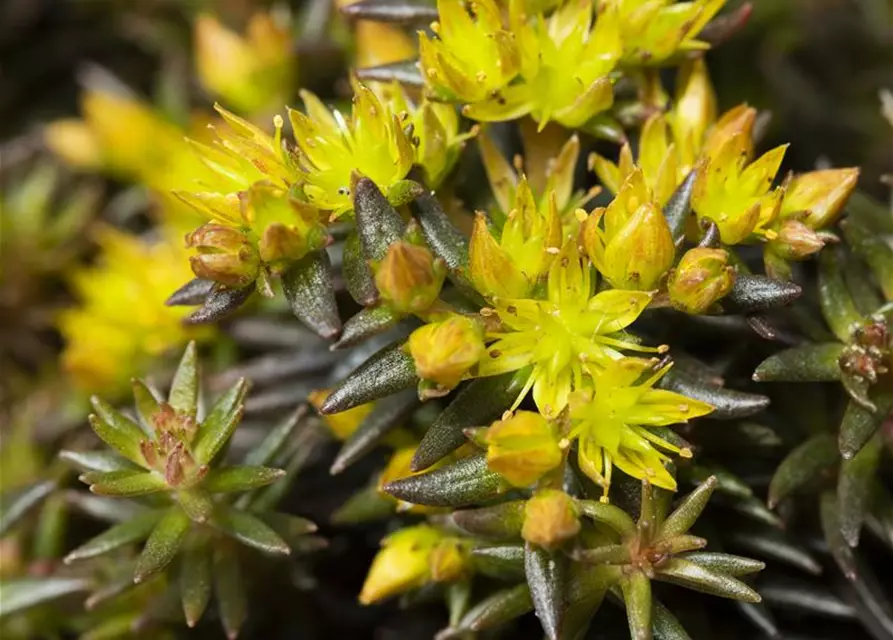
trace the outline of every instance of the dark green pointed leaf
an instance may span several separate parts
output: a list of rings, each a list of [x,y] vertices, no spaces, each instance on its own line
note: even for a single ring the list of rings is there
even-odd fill
[[[760,596],[746,584],[730,576],[714,572],[700,565],[678,558],[669,558],[656,569],[655,579],[680,585],[693,590],[721,597],[742,600],[749,602],[760,602]]]
[[[126,458],[139,465],[146,464],[140,450],[140,443],[146,436],[137,424],[94,395],[91,400],[96,414],[89,417],[90,423],[94,431],[106,444]]]
[[[168,485],[164,478],[157,473],[141,470],[123,470],[107,472],[88,472],[80,476],[81,481],[90,485],[91,492],[101,495],[124,496],[138,496],[168,490]]]
[[[454,628],[446,630],[437,636],[435,640],[444,640],[463,637],[469,632],[481,632],[499,627],[533,610],[533,604],[527,583],[496,592],[479,603],[470,610],[466,614]]]
[[[716,476],[711,476],[681,501],[658,529],[657,540],[669,540],[674,537],[684,534],[694,525],[695,521],[699,518],[717,485]]]
[[[681,245],[684,239],[686,223],[691,213],[691,198],[697,173],[693,169],[674,192],[663,208],[663,212],[677,247]]]
[[[622,509],[614,505],[588,500],[576,500],[582,514],[596,521],[609,527],[623,538],[633,535],[636,530],[636,525],[630,516]]]
[[[736,313],[749,313],[771,309],[789,304],[800,296],[802,292],[801,287],[793,282],[773,279],[762,275],[738,274],[731,290],[721,303],[725,312]]]
[[[465,531],[475,536],[496,539],[519,539],[523,528],[526,500],[517,500],[491,506],[455,511],[452,516],[453,522]]]
[[[566,558],[562,555],[550,553],[529,543],[525,547],[525,573],[535,611],[548,640],[557,640],[562,637],[563,618],[567,607],[566,595],[567,589],[567,579]]]
[[[137,560],[134,577],[134,583],[142,582],[151,575],[163,569],[171,562],[178,552],[184,539],[192,524],[190,517],[178,507],[171,507],[161,518],[152,531],[141,554]]]
[[[679,557],[717,573],[721,573],[736,577],[762,571],[766,566],[764,562],[740,556],[725,553],[705,551],[694,551],[683,554]]]
[[[822,571],[821,564],[805,549],[793,543],[783,534],[777,531],[769,529],[758,531],[730,531],[726,533],[726,541],[731,545],[748,551],[762,557],[792,566],[813,575],[819,575]]]
[[[843,601],[824,586],[819,586],[803,581],[787,581],[783,582],[766,580],[760,583],[760,592],[766,602],[774,608],[787,610],[793,612],[819,616],[827,618],[848,620],[855,619],[856,611],[853,606]]]
[[[214,510],[214,504],[209,493],[202,485],[194,487],[180,490],[174,494],[177,502],[188,516],[194,521],[198,523],[204,523],[209,519]]]
[[[405,0],[363,0],[341,8],[342,14],[352,19],[370,20],[376,22],[395,23],[405,25],[426,26],[437,19],[437,9],[434,4],[426,2],[413,2]]]
[[[630,550],[628,544],[610,544],[573,551],[573,559],[581,563],[594,564],[629,564],[631,561]]]
[[[377,446],[388,433],[405,423],[419,404],[419,400],[415,391],[410,389],[391,395],[377,402],[372,410],[362,421],[357,428],[348,438],[337,455],[330,469],[330,473],[337,474],[341,472],[364,456]]]
[[[211,560],[210,547],[205,544],[194,544],[184,549],[179,574],[179,583],[182,607],[187,624],[190,628],[194,627],[201,618],[209,602],[212,586]]]
[[[214,281],[195,278],[176,290],[164,303],[168,306],[192,306],[202,304],[211,293],[215,285]]]
[[[760,382],[777,381],[803,382],[808,381],[828,381],[839,380],[841,376],[841,370],[838,361],[844,349],[844,345],[840,343],[824,343],[822,344],[807,344],[785,350],[770,357],[760,364],[753,375],[753,379]]]
[[[136,379],[132,379],[132,386],[136,412],[141,426],[143,430],[147,435],[151,435],[154,431],[154,427],[152,417],[159,408],[159,403],[160,399],[143,381]]]
[[[275,531],[262,521],[249,513],[227,508],[220,508],[211,521],[214,526],[244,544],[269,554],[286,555],[290,553],[289,547]]]
[[[873,413],[853,400],[849,402],[840,426],[838,445],[840,452],[844,459],[850,459],[856,455],[866,442],[870,439],[893,409],[893,390],[887,391],[878,389],[870,396],[878,410]]]
[[[95,519],[111,523],[118,523],[130,520],[146,512],[146,508],[133,501],[126,501],[115,498],[99,496],[84,491],[66,491],[65,497],[68,503],[76,508],[81,512]]]
[[[472,591],[471,586],[471,580],[465,579],[449,584],[447,587],[446,599],[449,612],[449,619],[450,627],[456,626],[468,610]]]
[[[224,467],[210,472],[203,480],[201,486],[210,493],[224,493],[246,491],[271,484],[285,475],[285,470],[259,466],[243,466],[239,465]]]
[[[0,619],[12,614],[71,594],[88,591],[93,586],[90,580],[82,578],[45,577],[47,578],[24,578],[0,581],[0,590],[2,594],[0,601]]]
[[[244,408],[243,402],[249,386],[245,379],[241,378],[226,391],[217,401],[199,427],[195,437],[192,453],[197,463],[201,465],[209,464],[228,441],[241,419]]]
[[[705,402],[714,407],[714,411],[710,414],[710,418],[728,420],[746,417],[759,412],[769,406],[770,402],[769,397],[718,387],[705,385],[697,382],[687,374],[670,370],[657,385],[661,388],[676,392],[691,398]]]
[[[481,547],[473,549],[471,558],[475,571],[490,577],[506,581],[524,579],[525,574],[524,561],[524,547],[520,545],[503,545],[501,546],[493,546]]]
[[[320,410],[323,414],[337,413],[407,389],[416,387],[419,381],[412,357],[404,351],[402,341],[388,345],[374,354],[345,378],[327,398]]]
[[[236,550],[230,546],[218,545],[215,551],[213,561],[213,568],[215,591],[220,618],[226,634],[230,640],[234,640],[238,635],[239,631],[247,618],[247,595],[245,591],[244,581]]]
[[[383,333],[401,320],[402,316],[386,306],[378,306],[380,307],[364,308],[346,322],[339,340],[332,345],[332,349],[341,349],[354,346],[373,336]]]
[[[333,339],[341,332],[341,321],[337,306],[332,278],[330,258],[324,249],[309,254],[289,267],[281,276],[283,292],[295,316],[308,328],[324,339]]]
[[[3,493],[0,497],[0,536],[4,535],[18,522],[57,488],[57,482],[50,480],[28,485],[20,489]]]
[[[183,415],[196,416],[199,388],[199,368],[196,344],[192,340],[186,348],[174,376],[168,399],[168,404]]]
[[[379,298],[372,271],[364,255],[359,237],[356,232],[351,232],[347,237],[344,243],[342,263],[342,273],[346,287],[352,298],[359,304],[365,307],[375,304]]]
[[[414,504],[457,507],[478,503],[496,497],[505,490],[505,485],[500,475],[488,469],[485,454],[477,454],[425,473],[396,480],[385,485],[382,490],[398,499]]]
[[[657,599],[653,600],[652,615],[652,624],[653,636],[659,640],[692,640],[676,617],[663,605]]]
[[[817,434],[797,446],[782,462],[778,467],[770,483],[768,495],[768,502],[770,507],[774,508],[778,502],[816,478],[824,471],[834,466],[838,460],[838,452],[834,436],[830,434]]]
[[[620,580],[624,603],[626,608],[631,640],[652,640],[652,600],[651,583],[648,577],[640,571],[633,571]]]
[[[467,428],[484,425],[488,425],[503,414],[517,398],[529,376],[530,370],[526,368],[518,372],[485,378],[476,379],[460,390],[454,399],[435,419],[427,430],[415,452],[410,466],[413,471],[420,471],[429,467],[454,451],[467,441],[463,431]]]
[[[863,522],[871,504],[871,490],[877,473],[883,446],[883,439],[877,434],[852,458],[842,463],[838,479],[837,494],[841,533],[851,547],[857,547]]]
[[[826,491],[821,495],[820,506],[820,519],[824,536],[832,555],[843,573],[850,580],[855,580],[856,574],[855,561],[852,550],[841,533],[841,522],[836,494],[831,491]]]
[[[420,70],[418,61],[411,60],[358,69],[356,73],[358,78],[363,81],[384,82],[386,83],[396,81],[403,85],[420,87],[424,84],[424,80]]]
[[[841,222],[845,237],[850,248],[867,263],[875,274],[877,281],[880,285],[887,300],[893,300],[893,248],[886,242],[884,237],[871,229],[857,217],[852,217]]]
[[[185,324],[193,325],[198,324],[206,324],[218,321],[231,313],[247,302],[256,289],[253,284],[241,289],[230,289],[215,287],[203,302],[201,307],[188,316],[184,321]]]
[[[155,527],[163,513],[156,511],[151,511],[137,515],[131,519],[110,528],[87,542],[68,554],[64,560],[66,564],[104,554],[128,544],[132,544],[146,539]]]
[[[315,523],[305,518],[284,513],[273,512],[262,515],[262,520],[291,546],[299,545],[301,540],[311,533],[316,532],[318,528]]]
[[[862,320],[862,316],[857,309],[844,280],[843,258],[839,250],[834,247],[828,247],[819,255],[819,298],[823,316],[837,338],[843,342],[848,343],[853,326]]]
[[[384,258],[391,244],[401,239],[406,226],[401,216],[388,201],[372,180],[368,178],[358,178],[353,187],[353,197],[356,226],[365,258],[369,261],[379,261]]]

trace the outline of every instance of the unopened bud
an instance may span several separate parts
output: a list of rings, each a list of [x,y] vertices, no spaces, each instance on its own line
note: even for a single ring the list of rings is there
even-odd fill
[[[793,177],[787,185],[782,207],[782,217],[796,215],[806,226],[814,230],[826,228],[835,222],[847,200],[854,190],[859,176],[859,168],[845,168],[815,171]]]
[[[495,422],[488,430],[486,436],[488,466],[502,476],[513,485],[519,487],[526,487],[535,483],[544,475],[558,466],[563,459],[556,427],[538,413],[527,411],[517,411],[506,419]]]
[[[659,207],[653,203],[644,203],[611,237],[607,238],[602,263],[604,274],[613,287],[620,289],[639,290],[654,290],[674,262],[675,248],[671,232]]]
[[[464,316],[454,315],[444,321],[427,324],[413,332],[408,341],[409,351],[413,358],[419,377],[435,383],[444,388],[453,389],[484,354],[483,328],[479,322]]]
[[[730,291],[734,283],[735,277],[734,269],[728,265],[728,253],[723,249],[695,248],[687,252],[671,275],[668,284],[668,290],[671,302],[674,308],[692,315],[703,313]]]
[[[447,538],[438,544],[432,553],[430,561],[432,579],[437,582],[453,582],[459,579],[468,572],[470,556],[468,548],[459,538]]]
[[[240,230],[224,225],[209,223],[200,227],[186,238],[187,246],[198,250],[198,255],[190,256],[190,263],[193,271],[197,277],[215,281],[233,288],[241,288],[253,282],[258,276],[260,261],[256,250],[249,240]]]
[[[431,579],[431,557],[435,548],[444,538],[444,534],[433,527],[426,525],[419,525],[397,531],[384,539],[381,549],[373,560],[360,594],[359,601],[363,604],[368,605],[421,586]]]
[[[426,247],[416,245],[406,241],[400,240],[391,244],[386,255],[376,269],[375,282],[382,299],[395,310],[402,313],[413,313],[424,312],[436,301],[445,277],[445,266],[440,259],[436,259]]]
[[[824,245],[822,238],[811,228],[799,220],[789,219],[783,221],[777,231],[777,236],[769,244],[770,249],[776,254],[788,260],[802,260],[821,250]]]
[[[579,533],[581,527],[578,508],[573,499],[563,491],[552,489],[545,489],[539,491],[527,501],[525,508],[525,515],[522,530],[522,537],[532,544],[548,549],[555,549],[572,539]]]
[[[745,143],[742,150],[749,158],[753,152],[752,132],[757,113],[756,110],[743,103],[724,113],[716,124],[710,130],[705,141],[701,157],[714,157],[729,139],[736,135],[742,134]]]
[[[505,299],[524,298],[529,292],[532,283],[515,264],[509,255],[496,241],[489,230],[484,214],[478,213],[475,220],[469,247],[469,275],[476,289],[485,296]]]

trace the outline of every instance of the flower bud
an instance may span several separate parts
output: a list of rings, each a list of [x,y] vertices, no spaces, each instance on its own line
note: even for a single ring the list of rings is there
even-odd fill
[[[84,121],[75,119],[64,119],[49,123],[44,129],[44,139],[49,149],[71,167],[80,170],[87,170],[94,171],[100,169],[103,161],[102,150],[96,137],[90,128]]]
[[[196,249],[199,255],[190,256],[190,263],[193,271],[197,277],[216,281],[229,287],[240,288],[248,285],[258,277],[260,261],[257,251],[250,241],[240,230],[224,225],[210,223],[201,226],[186,237],[187,246]]]
[[[526,502],[524,521],[522,529],[522,537],[532,544],[548,549],[556,549],[569,540],[573,539],[580,531],[579,511],[575,502],[569,495],[562,491],[553,489],[545,489],[539,491]]]
[[[714,157],[730,138],[740,134],[745,142],[743,146],[743,152],[748,158],[752,156],[753,149],[752,133],[757,111],[744,103],[724,113],[708,133],[702,152],[702,157]]]
[[[674,308],[693,315],[703,313],[731,290],[735,279],[734,269],[728,265],[728,253],[723,249],[695,248],[687,252],[671,275],[668,284],[670,300]]]
[[[483,327],[477,322],[465,316],[454,315],[444,321],[428,324],[415,330],[410,336],[408,343],[409,351],[413,358],[419,376],[424,380],[432,381],[445,388],[453,389],[484,354]]]
[[[360,594],[359,601],[365,606],[421,586],[431,579],[431,557],[435,548],[444,538],[444,534],[433,527],[426,525],[419,525],[397,531],[383,540],[382,548],[373,560]]]
[[[470,563],[470,556],[468,547],[459,538],[447,538],[440,542],[433,551],[430,558],[431,578],[437,582],[454,582],[467,573]]]
[[[822,249],[824,242],[820,236],[811,228],[799,220],[788,219],[783,221],[777,231],[777,236],[769,243],[769,247],[775,254],[788,260],[802,260]]]
[[[653,203],[646,203],[639,207],[633,215],[607,240],[602,263],[604,274],[613,287],[620,289],[639,290],[652,290],[656,288],[664,274],[671,268],[675,255],[675,247],[670,229],[659,207]]]
[[[716,119],[716,96],[703,58],[698,58],[684,64],[680,70],[680,77],[676,94],[676,106],[670,117],[673,134],[682,162],[681,173],[686,174],[697,159],[707,128]]]
[[[469,275],[476,289],[487,297],[511,299],[526,297],[531,288],[531,283],[525,275],[515,264],[509,255],[496,241],[487,227],[486,218],[482,213],[478,213],[475,220],[469,247]]]
[[[376,268],[375,281],[382,299],[395,310],[402,313],[416,313],[425,311],[434,303],[438,296],[445,277],[445,267],[441,259],[435,259],[427,248],[402,240],[391,244],[385,257]]]
[[[826,228],[835,222],[847,200],[855,188],[859,174],[859,168],[846,168],[815,171],[793,177],[786,186],[785,196],[782,207],[782,217],[789,217],[794,214],[808,227],[814,230]]]
[[[366,403],[342,412],[322,415],[323,422],[338,440],[345,440],[358,428],[360,424],[372,410],[374,403]],[[308,398],[313,407],[319,410],[332,391],[324,388],[324,390],[315,390],[310,393]]]
[[[502,476],[513,485],[519,487],[526,487],[535,483],[544,475],[558,466],[562,460],[562,453],[557,432],[554,426],[538,413],[527,411],[518,411],[507,419],[494,422],[486,434],[488,466]]]

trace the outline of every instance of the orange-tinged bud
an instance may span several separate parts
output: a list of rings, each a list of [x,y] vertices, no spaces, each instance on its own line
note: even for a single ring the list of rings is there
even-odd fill
[[[735,271],[728,263],[728,253],[723,249],[695,248],[687,252],[669,278],[668,289],[670,300],[674,308],[689,314],[699,314],[704,312],[730,291],[735,279]]]
[[[469,255],[469,275],[475,287],[479,292],[488,297],[513,299],[526,297],[532,284],[516,265],[506,251],[500,247],[488,229],[484,214],[477,213],[470,242]]]
[[[431,569],[431,578],[436,582],[453,582],[464,576],[470,568],[470,555],[468,545],[458,538],[447,538],[440,542],[432,552],[430,561]]]
[[[672,266],[675,254],[675,248],[671,232],[660,208],[654,202],[641,205],[612,238],[607,239],[602,263],[603,273],[612,285],[616,289],[639,290],[654,290],[664,275]]]
[[[527,487],[535,483],[544,475],[554,469],[561,463],[563,454],[559,445],[559,438],[555,426],[538,413],[527,411],[517,411],[507,419],[495,422],[486,432],[487,454],[487,465],[502,476],[513,485],[519,487]]]
[[[681,161],[680,173],[686,174],[693,166],[699,154],[707,129],[716,118],[717,100],[703,57],[698,57],[693,61],[682,66],[676,96],[676,106],[670,117],[674,138]]]
[[[381,298],[395,310],[402,313],[418,313],[427,310],[434,303],[438,296],[445,277],[446,269],[442,260],[436,259],[426,247],[416,245],[401,239],[391,244],[385,257],[376,268],[375,279]]]
[[[783,220],[777,231],[777,235],[769,244],[769,248],[777,255],[789,260],[802,260],[820,251],[824,245],[822,238],[811,228],[799,220],[793,219]]]
[[[363,420],[373,409],[374,403],[366,403],[342,412],[331,414],[322,415],[323,422],[338,440],[346,440],[358,427]],[[312,391],[307,398],[318,411],[332,391],[330,389]]]
[[[414,331],[408,341],[408,347],[415,363],[417,372],[422,379],[434,382],[440,386],[449,389],[454,388],[471,368],[476,365],[485,352],[483,337],[483,328],[479,322],[465,316],[454,315],[446,320],[428,324]]]
[[[435,548],[445,537],[443,533],[433,527],[426,525],[419,525],[397,531],[383,540],[381,549],[373,560],[359,597],[360,604],[368,605],[421,586],[430,580],[432,571],[431,558]]]
[[[746,143],[743,150],[748,158],[753,155],[753,143],[752,139],[753,127],[757,114],[756,110],[743,103],[724,113],[708,133],[702,152],[702,157],[713,157],[727,141],[735,135],[742,134]]]
[[[785,195],[782,207],[782,217],[790,217],[796,215],[801,222],[813,230],[819,230],[827,227],[835,222],[847,200],[855,188],[859,175],[859,168],[845,168],[816,171],[794,176],[786,186]]]
[[[526,502],[524,521],[522,529],[522,537],[532,544],[548,549],[556,549],[575,537],[579,532],[581,527],[577,505],[571,497],[563,491],[552,489],[545,489],[539,491]]]
[[[76,119],[65,119],[52,122],[44,128],[44,139],[48,147],[66,163],[75,169],[86,170],[95,170],[101,167],[103,161],[102,150],[96,137],[90,128],[84,121]]]
[[[186,237],[187,246],[198,250],[198,255],[190,256],[190,263],[193,271],[197,277],[213,280],[229,287],[240,288],[248,285],[258,277],[260,261],[257,251],[248,238],[240,230],[220,224],[209,223],[201,226]]]

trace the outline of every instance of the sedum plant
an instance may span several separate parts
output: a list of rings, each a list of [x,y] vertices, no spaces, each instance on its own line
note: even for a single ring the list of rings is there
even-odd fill
[[[718,98],[708,69],[709,51],[741,31],[753,8],[748,2],[654,0],[364,0],[306,3],[306,13],[250,11],[241,19],[201,13],[189,17],[196,81],[166,64],[160,82],[180,89],[157,105],[107,86],[87,88],[82,119],[51,122],[44,137],[58,156],[80,170],[110,173],[148,192],[152,213],[101,231],[99,266],[79,266],[72,281],[83,303],[55,321],[67,343],[59,360],[82,389],[98,392],[86,422],[105,448],[80,423],[48,447],[62,461],[14,495],[0,529],[26,541],[35,536],[32,512],[51,520],[59,503],[110,526],[101,532],[57,527],[40,576],[12,572],[13,607],[0,605],[0,621],[28,634],[77,633],[87,638],[220,633],[203,622],[216,616],[228,637],[315,633],[313,618],[337,609],[336,633],[362,638],[387,615],[400,628],[431,612],[411,605],[443,601],[447,615],[426,627],[439,640],[502,637],[593,638],[785,637],[813,633],[829,615],[849,633],[888,637],[893,611],[872,566],[893,549],[893,502],[888,476],[893,389],[893,224],[890,209],[857,190],[859,168],[809,167],[771,135],[766,112]],[[214,403],[201,396],[197,342],[206,352]],[[189,122],[189,87],[200,87],[207,99]],[[133,409],[117,406],[121,384],[132,376]],[[172,376],[165,356],[192,338]],[[349,58],[350,70],[326,68],[332,52]],[[307,550],[318,572],[286,557]],[[151,379],[173,380],[161,396]],[[74,467],[86,491],[67,476]]]

